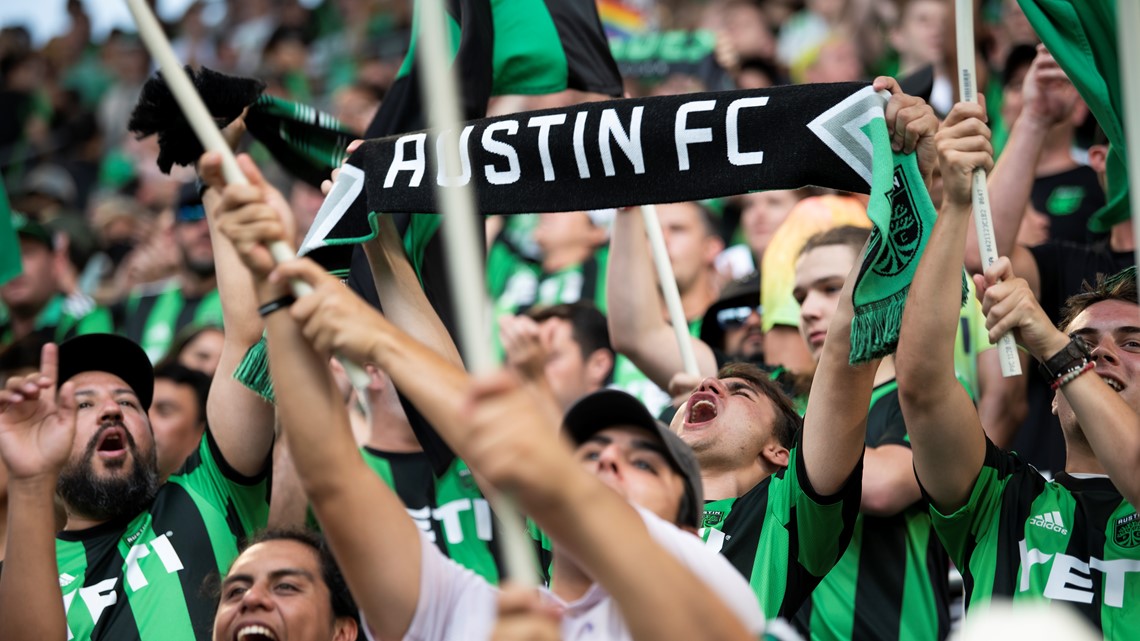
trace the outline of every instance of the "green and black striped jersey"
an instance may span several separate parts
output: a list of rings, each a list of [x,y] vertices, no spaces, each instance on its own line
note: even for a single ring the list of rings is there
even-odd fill
[[[483,496],[466,464],[455,458],[442,476],[434,476],[428,455],[422,452],[391,453],[365,447],[362,451],[365,461],[403,501],[410,516],[429,539],[433,540],[443,554],[481,576],[491,584],[497,584],[501,575],[495,536],[494,519],[489,505]]]
[[[883,517],[860,514],[849,546],[840,560],[819,585],[796,617],[797,627],[814,641],[832,640],[887,641],[896,640],[931,641],[945,638],[949,632],[949,614],[948,559],[945,551],[933,532],[926,501],[920,500],[896,515]],[[866,445],[870,448],[891,445],[910,447],[898,397],[897,382],[891,381],[875,388],[867,420]]]
[[[968,608],[988,602],[992,597],[1006,597],[1017,601],[1043,599],[1062,601],[1078,610],[1103,631],[1104,637],[1111,640],[1135,639],[1140,629],[1140,517],[1106,476],[1060,474],[1049,482],[1031,466],[987,441],[986,458],[968,502],[953,514],[945,515],[931,507],[933,527],[964,576]]]
[[[179,332],[187,326],[222,326],[221,303],[218,292],[215,288],[201,298],[187,298],[176,283],[170,283],[158,292],[134,292],[114,310],[119,332],[140,345],[154,363],[161,360],[167,353]]]
[[[766,617],[791,619],[821,580],[839,560],[851,539],[860,504],[862,483],[862,460],[840,490],[832,496],[820,496],[809,484],[797,438],[797,446],[791,450],[788,467],[762,481],[741,497],[706,502],[701,535],[708,545],[720,551],[749,581]]]
[[[190,456],[182,469],[162,485],[153,504],[145,512],[80,531],[65,531],[56,536],[57,562],[70,639],[121,641],[209,641],[218,597],[207,588],[229,569],[246,538],[265,526],[268,516],[268,471],[256,478],[244,478],[228,467],[208,431],[196,453]]]

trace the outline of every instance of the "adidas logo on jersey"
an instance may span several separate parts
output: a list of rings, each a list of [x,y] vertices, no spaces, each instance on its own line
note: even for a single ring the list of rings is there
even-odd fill
[[[1059,511],[1052,511],[1035,516],[1028,520],[1029,524],[1054,532],[1064,535],[1068,535],[1068,531],[1064,526],[1062,517]]]
[[[73,576],[67,573],[62,573],[64,574],[60,574],[58,578],[60,587],[65,587],[69,585],[77,579]]]

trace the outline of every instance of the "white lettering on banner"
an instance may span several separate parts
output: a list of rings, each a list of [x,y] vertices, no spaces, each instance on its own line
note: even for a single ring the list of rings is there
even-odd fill
[[[527,127],[539,127],[538,141],[539,145],[539,152],[544,174],[544,180],[548,182],[556,180],[551,158],[549,144],[550,126],[565,124],[566,120],[566,114],[554,114],[550,115],[532,117],[528,122]]]
[[[707,127],[687,129],[687,118],[690,113],[709,111],[715,108],[716,100],[704,100],[685,103],[677,110],[674,130],[679,170],[686,171],[690,169],[688,146],[692,144],[708,142],[712,141],[712,129]]]
[[[497,171],[492,164],[485,165],[485,174],[488,182],[493,185],[502,185],[511,184],[518,181],[521,175],[520,165],[517,153],[511,145],[493,138],[493,134],[498,131],[504,131],[508,135],[514,135],[518,132],[519,122],[515,120],[506,120],[490,124],[482,133],[482,145],[487,152],[505,157],[508,161],[508,169],[504,171]]]
[[[739,112],[744,109],[761,107],[768,104],[769,97],[759,97],[741,98],[734,101],[729,105],[726,116],[726,128],[729,162],[735,166],[754,165],[763,163],[763,151],[743,152],[739,151],[738,120]]]
[[[407,508],[408,513],[431,542],[436,542],[436,536],[432,526],[433,520],[440,523],[448,544],[459,544],[465,540],[461,517],[463,512],[474,511],[476,538],[489,542],[493,537],[492,519],[490,507],[485,499],[457,499],[434,508],[426,507],[415,509]]]
[[[386,175],[383,187],[388,188],[392,187],[399,172],[404,171],[412,171],[412,176],[408,187],[419,187],[425,170],[425,162],[424,153],[426,133],[418,133],[399,137],[394,146],[394,157]],[[405,145],[410,142],[414,144],[415,154],[413,158],[405,159]]]
[[[1046,598],[1086,604],[1092,603],[1095,595],[1094,587],[1099,579],[1093,576],[1092,571],[1102,572],[1104,588],[1103,602],[1107,607],[1123,608],[1127,575],[1140,573],[1140,559],[1119,559],[1107,561],[1091,557],[1088,562],[1064,553],[1049,554],[1037,549],[1028,549],[1026,541],[1022,540],[1019,545],[1021,558],[1019,592],[1027,592],[1030,588],[1030,574],[1033,566],[1049,564],[1049,574],[1042,594]]]
[[[580,178],[585,179],[590,178],[590,173],[584,145],[584,135],[585,125],[588,114],[584,111],[578,113],[576,116],[573,134],[573,144],[575,156]]]
[[[645,174],[645,167],[641,143],[641,123],[644,107],[638,106],[632,109],[629,132],[624,130],[615,109],[604,109],[601,115],[598,141],[604,169],[607,176],[615,176],[615,170],[610,141],[616,142],[634,167],[635,174]]]
[[[446,141],[451,140],[448,135],[439,135],[436,140],[437,176],[437,182],[439,186],[452,187],[465,185],[470,182],[471,174],[470,156],[468,142],[474,126],[468,124],[462,131],[459,137],[458,146],[460,165],[460,176],[448,176],[443,161]],[[444,133],[450,134],[450,131]]]

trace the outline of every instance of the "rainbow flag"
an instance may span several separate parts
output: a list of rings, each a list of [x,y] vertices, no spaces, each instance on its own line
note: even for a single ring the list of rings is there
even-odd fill
[[[607,39],[620,39],[640,34],[646,33],[650,27],[648,19],[644,12],[620,0],[597,0],[598,13],[606,35]]]

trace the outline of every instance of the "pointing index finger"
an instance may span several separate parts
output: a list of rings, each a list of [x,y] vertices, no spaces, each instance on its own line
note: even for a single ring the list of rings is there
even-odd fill
[[[50,381],[50,386],[54,388],[57,384],[58,380],[58,346],[53,343],[48,343],[43,346],[41,353],[41,374]]]

